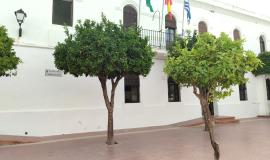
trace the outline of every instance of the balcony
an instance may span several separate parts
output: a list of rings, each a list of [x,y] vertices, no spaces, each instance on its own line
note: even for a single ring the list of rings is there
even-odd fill
[[[154,48],[160,49],[163,50],[168,50],[168,49],[173,42],[175,41],[176,35],[175,33],[171,32],[166,32],[151,30],[145,29],[141,29],[141,37],[147,37],[150,45]]]

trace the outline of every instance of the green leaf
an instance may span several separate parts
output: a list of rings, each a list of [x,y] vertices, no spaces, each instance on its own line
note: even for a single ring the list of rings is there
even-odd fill
[[[234,41],[229,36],[222,32],[218,38],[209,33],[197,34],[196,33],[192,36],[188,35],[176,41],[171,48],[165,63],[164,71],[177,82],[185,86],[193,86],[205,91],[210,92],[210,101],[216,99],[224,98],[232,93],[231,86],[244,83],[248,80],[243,76],[247,73],[252,71],[261,65],[260,61],[253,52],[243,50],[243,40]],[[190,45],[186,45],[190,43]]]

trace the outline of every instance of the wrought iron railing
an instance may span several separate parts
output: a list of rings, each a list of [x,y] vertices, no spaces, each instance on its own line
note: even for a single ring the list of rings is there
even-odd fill
[[[147,37],[149,41],[149,43],[152,47],[162,49],[168,49],[173,42],[175,41],[176,35],[175,33],[167,32],[157,31],[145,29],[141,29],[141,36],[143,37]]]

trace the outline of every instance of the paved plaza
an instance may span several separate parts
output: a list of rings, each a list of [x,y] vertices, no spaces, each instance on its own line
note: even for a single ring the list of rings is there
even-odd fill
[[[4,146],[0,146],[0,152],[1,160],[213,160],[213,152],[209,140],[208,134],[202,131],[202,127],[181,127],[172,126],[168,127],[164,127],[144,130],[139,130],[131,132],[124,132],[116,135],[119,144],[114,146],[109,146],[105,145],[105,139],[104,135],[99,135],[83,136],[74,138],[60,139],[53,140],[31,144]],[[244,120],[237,124],[233,124],[219,125],[215,127],[215,131],[216,137],[220,145],[221,153],[221,160],[266,160],[270,159],[270,119],[254,119]]]

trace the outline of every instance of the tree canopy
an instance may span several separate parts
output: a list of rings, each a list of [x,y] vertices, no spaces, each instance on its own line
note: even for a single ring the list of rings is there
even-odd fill
[[[255,54],[251,51],[245,51],[243,48],[243,40],[239,40],[235,41],[230,38],[225,33],[221,33],[219,37],[215,37],[215,36],[209,33],[204,33],[197,35],[193,35],[193,37],[188,36],[181,39],[181,44],[179,40],[178,40],[169,52],[169,55],[165,63],[164,71],[170,76],[177,82],[185,86],[193,86],[203,88],[207,88],[211,94],[212,98],[223,98],[231,94],[231,86],[244,83],[248,80],[244,76],[246,72],[250,72],[256,68],[261,64],[259,59],[256,58]],[[192,39],[196,39],[196,40],[192,48],[188,47],[188,45]],[[187,44],[182,46],[182,43]]]
[[[105,76],[109,79],[112,79],[116,77],[130,73],[146,76],[149,72],[153,63],[152,60],[154,53],[148,43],[148,39],[139,37],[139,30],[136,28],[126,28],[121,25],[116,24],[107,20],[105,16],[102,16],[102,21],[99,23],[89,20],[85,20],[82,24],[81,20],[75,27],[75,33],[71,35],[66,28],[66,33],[67,37],[63,43],[60,43],[56,46],[54,54],[55,58],[55,63],[58,69],[63,70],[66,74],[67,72],[76,76],[80,76],[84,74],[86,76]]]
[[[256,76],[261,75],[270,74],[270,52],[262,52],[264,53],[260,53],[257,57],[259,59],[260,59],[263,64],[263,65],[259,67],[255,70],[254,69],[253,74]]]
[[[13,42],[14,42],[12,38],[8,37],[7,31],[5,27],[4,26],[0,26],[0,76],[11,76],[16,74],[16,72],[12,72],[16,69],[17,69],[17,65],[22,61],[17,57],[16,58],[16,54],[13,48]]]

